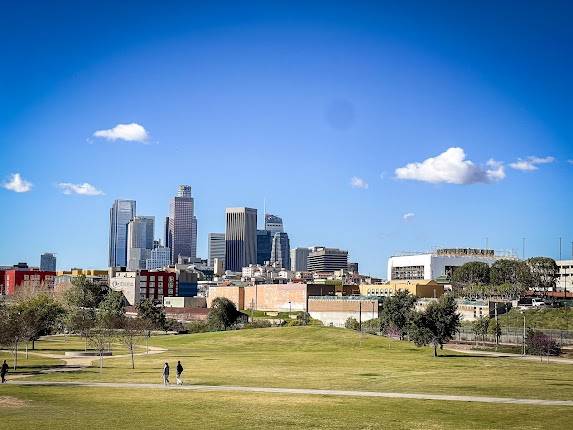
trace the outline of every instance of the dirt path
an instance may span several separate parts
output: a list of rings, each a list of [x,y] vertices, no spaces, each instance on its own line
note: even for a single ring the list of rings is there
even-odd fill
[[[28,351],[28,355],[33,355],[41,357],[56,359],[60,360],[64,362],[64,366],[56,366],[49,369],[41,370],[39,373],[44,374],[48,373],[71,372],[80,370],[87,367],[90,367],[93,362],[99,360],[99,356],[80,356],[76,357],[50,353],[44,353],[36,351]],[[149,352],[143,352],[135,353],[134,356],[159,354],[167,351],[167,349],[158,347],[149,346]],[[10,380],[19,379],[33,376],[38,373],[26,373],[27,374],[14,374],[10,375]],[[104,357],[104,361],[110,359],[131,357],[129,354],[120,354],[122,355],[106,356]]]
[[[175,386],[177,385],[164,386],[160,384],[128,383],[70,382],[57,382],[23,381],[8,382],[12,384],[42,386],[94,387],[101,388],[156,389],[184,390],[199,391],[242,392],[276,394],[307,395],[382,398],[396,398],[422,400],[453,401],[487,403],[532,405],[543,406],[566,406],[573,407],[573,400],[553,400],[533,399],[490,397],[458,395],[449,395],[414,393],[380,392],[368,391],[334,390],[258,387],[226,386],[191,385]]]
[[[444,349],[451,351],[467,354],[471,354],[504,358],[520,359],[521,360],[541,362],[540,358],[537,356],[526,355],[524,356],[520,354],[476,350],[470,349],[474,346],[463,344],[450,344],[444,346]],[[573,359],[554,357],[549,357],[549,363],[568,364],[573,365]],[[543,357],[543,363],[547,363],[547,357]]]

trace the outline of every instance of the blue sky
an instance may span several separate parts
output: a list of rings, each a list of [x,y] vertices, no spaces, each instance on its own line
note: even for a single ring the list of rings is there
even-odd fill
[[[521,253],[522,237],[526,237],[526,255],[559,256],[559,237],[563,238],[563,255],[570,256],[573,238],[572,212],[573,154],[573,6],[568,2],[519,2],[457,2],[426,2],[81,2],[19,3],[2,7],[0,34],[3,46],[0,61],[0,206],[0,264],[38,263],[41,251],[57,252],[59,267],[104,267],[107,260],[108,212],[114,198],[135,198],[139,215],[156,215],[156,236],[161,238],[162,222],[178,184],[192,184],[199,225],[199,255],[206,256],[208,232],[224,231],[224,207],[248,206],[262,209],[265,198],[269,211],[283,217],[292,246],[326,245],[348,249],[363,272],[385,276],[387,256],[402,251],[426,250],[434,246],[484,246]]]

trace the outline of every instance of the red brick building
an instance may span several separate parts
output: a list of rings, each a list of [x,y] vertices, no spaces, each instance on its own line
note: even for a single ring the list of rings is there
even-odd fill
[[[3,271],[3,294],[12,295],[22,288],[46,288],[53,291],[56,276],[56,272],[46,271],[30,268],[11,268]]]
[[[134,305],[147,298],[163,302],[163,297],[172,297],[177,296],[178,287],[176,273],[174,272],[147,270],[142,270],[134,272],[116,272],[110,279],[109,284],[110,288],[116,291],[121,291],[130,305]]]

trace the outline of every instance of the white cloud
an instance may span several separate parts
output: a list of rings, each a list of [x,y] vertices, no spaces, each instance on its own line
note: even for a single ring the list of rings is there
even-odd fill
[[[90,196],[104,195],[103,191],[99,190],[92,185],[86,182],[86,183],[75,184],[71,183],[59,183],[58,187],[63,190],[63,194],[69,195],[74,194]]]
[[[408,221],[414,218],[415,214],[411,212],[407,212],[409,213],[406,213],[402,216],[403,220]]]
[[[368,183],[363,179],[355,176],[351,178],[351,186],[354,188],[363,189],[367,189],[368,187]]]
[[[515,162],[509,164],[510,167],[516,170],[525,171],[533,171],[538,170],[538,165],[543,164],[548,164],[554,162],[555,158],[551,156],[543,157],[530,156],[525,159],[520,158]]]
[[[129,124],[118,124],[114,127],[110,129],[96,131],[93,135],[95,137],[102,138],[113,141],[120,140],[137,142],[146,143],[149,139],[149,134],[145,128],[141,125],[136,123],[131,123]]]
[[[32,186],[33,186],[31,182],[24,180],[19,173],[15,173],[10,175],[10,180],[6,181],[7,182],[2,183],[2,187],[8,190],[13,191],[19,193],[27,192],[31,190]]]
[[[505,178],[505,169],[503,163],[490,159],[485,166],[480,166],[467,159],[463,149],[458,147],[452,147],[435,157],[429,158],[421,162],[410,163],[403,167],[397,168],[395,171],[396,178],[406,180],[414,180],[432,183],[467,184],[495,182]]]

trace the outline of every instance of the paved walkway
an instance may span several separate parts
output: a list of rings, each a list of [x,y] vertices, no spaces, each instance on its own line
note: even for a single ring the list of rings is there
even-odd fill
[[[467,354],[489,356],[504,358],[520,359],[521,360],[541,362],[540,356],[523,355],[519,354],[491,351],[473,350],[474,345],[462,344],[449,344],[444,346],[444,349],[451,351]],[[573,364],[573,359],[554,357],[543,357],[543,363],[544,363]]]
[[[293,388],[252,387],[232,386],[186,385],[181,386],[171,385],[166,387],[161,384],[129,383],[76,382],[52,382],[19,380],[7,382],[10,384],[42,386],[59,386],[82,387],[109,388],[148,389],[159,389],[205,391],[242,392],[276,394],[291,394],[310,395],[377,398],[394,398],[424,400],[454,401],[488,403],[548,406],[568,406],[573,407],[573,400],[552,400],[530,399],[453,395],[428,394],[420,393],[407,393],[385,392],[342,390],[303,389]]]

